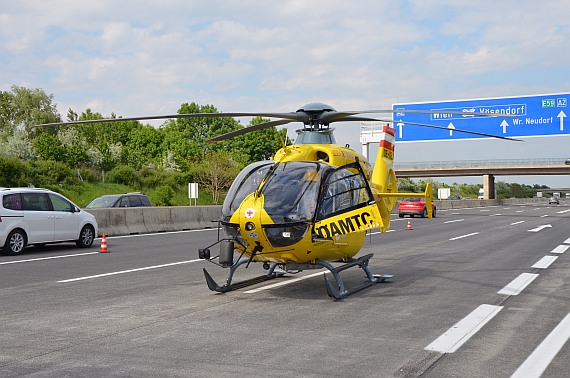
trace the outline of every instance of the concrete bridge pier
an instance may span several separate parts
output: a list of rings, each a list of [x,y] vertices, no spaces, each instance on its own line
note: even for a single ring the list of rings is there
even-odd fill
[[[488,174],[487,174],[483,176],[483,181],[484,199],[495,199],[495,180],[494,175]]]

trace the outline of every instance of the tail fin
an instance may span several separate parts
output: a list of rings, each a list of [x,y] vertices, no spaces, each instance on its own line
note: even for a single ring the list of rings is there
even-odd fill
[[[377,156],[371,178],[371,185],[380,214],[382,218],[383,224],[380,228],[382,232],[386,231],[389,227],[390,221],[390,214],[396,202],[396,196],[391,196],[397,193],[397,180],[393,168],[395,140],[395,129],[386,125],[383,128]]]
[[[426,206],[428,213],[428,217],[432,218],[432,186],[429,182],[424,193],[398,193],[397,184],[397,179],[393,168],[395,140],[395,129],[388,126],[384,126],[374,167],[371,178],[371,186],[382,220],[382,224],[379,229],[383,232],[389,229],[390,223],[390,215],[398,197],[424,197],[426,200]]]

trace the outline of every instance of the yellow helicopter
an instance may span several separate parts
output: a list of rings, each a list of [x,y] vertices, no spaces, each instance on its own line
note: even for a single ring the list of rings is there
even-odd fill
[[[324,275],[328,295],[338,300],[367,287],[389,279],[392,275],[374,275],[367,266],[373,253],[355,258],[362,246],[367,230],[378,228],[383,232],[389,229],[391,212],[398,197],[425,197],[429,219],[432,217],[432,186],[428,183],[424,193],[398,193],[396,176],[393,170],[395,138],[395,128],[384,126],[374,169],[362,155],[349,148],[336,145],[331,124],[337,122],[372,120],[392,122],[358,115],[365,113],[392,113],[394,110],[378,110],[338,112],[330,106],[322,103],[310,103],[291,113],[233,113],[232,116],[255,115],[282,119],[245,128],[213,138],[212,143],[249,132],[292,122],[303,122],[304,128],[297,130],[298,136],[294,145],[285,146],[276,153],[272,161],[262,161],[251,164],[242,170],[231,186],[222,207],[220,226],[224,233],[214,244],[199,250],[199,257],[229,269],[224,285],[219,286],[204,267],[204,273],[208,286],[212,291],[223,292],[273,278],[288,272],[325,268],[333,275],[334,282]],[[232,282],[236,268],[252,262],[263,262],[264,275],[237,283]],[[356,265],[365,272],[367,281],[355,288],[347,289],[339,273]],[[219,244],[219,254],[213,257],[209,249]],[[415,123],[415,125],[443,129],[439,126]],[[495,137],[491,135],[464,130],[459,131]],[[420,113],[434,113],[435,111],[411,110]],[[240,254],[238,259],[233,258],[235,253]]]
[[[379,119],[360,115],[375,113],[394,113],[394,110],[338,111],[324,103],[310,103],[293,112],[283,113],[201,113],[160,116],[106,119],[38,125],[49,126],[153,119],[260,116],[279,119],[236,130],[210,139],[212,143],[254,131],[295,122],[303,124],[293,145],[285,146],[275,153],[273,160],[255,162],[244,168],[235,179],[227,194],[222,206],[217,242],[199,250],[199,257],[229,270],[223,285],[219,285],[204,267],[205,278],[210,291],[226,292],[287,274],[312,269],[327,269],[335,280],[324,277],[328,295],[336,299],[341,299],[355,292],[394,277],[390,275],[374,275],[367,266],[373,253],[355,258],[364,242],[367,231],[376,228],[385,233],[390,227],[390,215],[398,197],[425,197],[428,217],[432,217],[432,186],[428,183],[424,193],[398,193],[394,165],[395,129],[386,125],[383,129],[374,168],[363,156],[346,146],[337,146],[330,123],[353,121],[379,121],[392,123],[392,119]],[[339,272],[355,266],[361,267],[366,276],[366,281],[357,287],[348,290]],[[240,266],[261,262],[264,272],[261,276],[235,283],[232,276]],[[510,138],[456,129],[454,131],[504,139]],[[409,123],[413,125],[447,130],[446,128],[429,124]],[[210,249],[219,244],[219,253],[213,257]],[[406,110],[418,113],[436,113],[429,110]],[[495,116],[491,114],[472,113],[481,116]]]

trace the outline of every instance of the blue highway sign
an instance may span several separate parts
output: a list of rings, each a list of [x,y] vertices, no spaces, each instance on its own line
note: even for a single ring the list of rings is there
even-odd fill
[[[396,130],[396,141],[425,141],[486,138],[482,136],[454,131],[456,129],[461,129],[506,137],[548,136],[553,135],[570,134],[570,122],[565,125],[565,117],[570,116],[569,101],[570,93],[560,93],[556,94],[538,95],[522,97],[508,97],[421,103],[394,104],[392,110],[399,110],[393,113],[394,126]],[[445,130],[414,126],[413,122],[444,127]],[[426,114],[406,112],[406,110],[437,110],[432,114]],[[495,117],[479,115],[475,115],[471,113],[495,114],[500,116]]]

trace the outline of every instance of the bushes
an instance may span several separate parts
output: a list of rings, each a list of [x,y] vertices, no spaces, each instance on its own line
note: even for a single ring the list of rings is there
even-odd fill
[[[131,167],[123,165],[118,165],[109,172],[106,177],[109,182],[127,185],[132,186],[136,186],[139,182],[136,173],[135,169]]]
[[[172,201],[174,197],[175,193],[173,189],[170,186],[164,185],[157,187],[155,191],[155,201],[154,205],[157,206],[171,206],[173,205]]]
[[[29,175],[28,165],[19,159],[12,157],[8,157],[0,155],[0,187],[15,187],[28,186],[29,180],[28,173]]]

